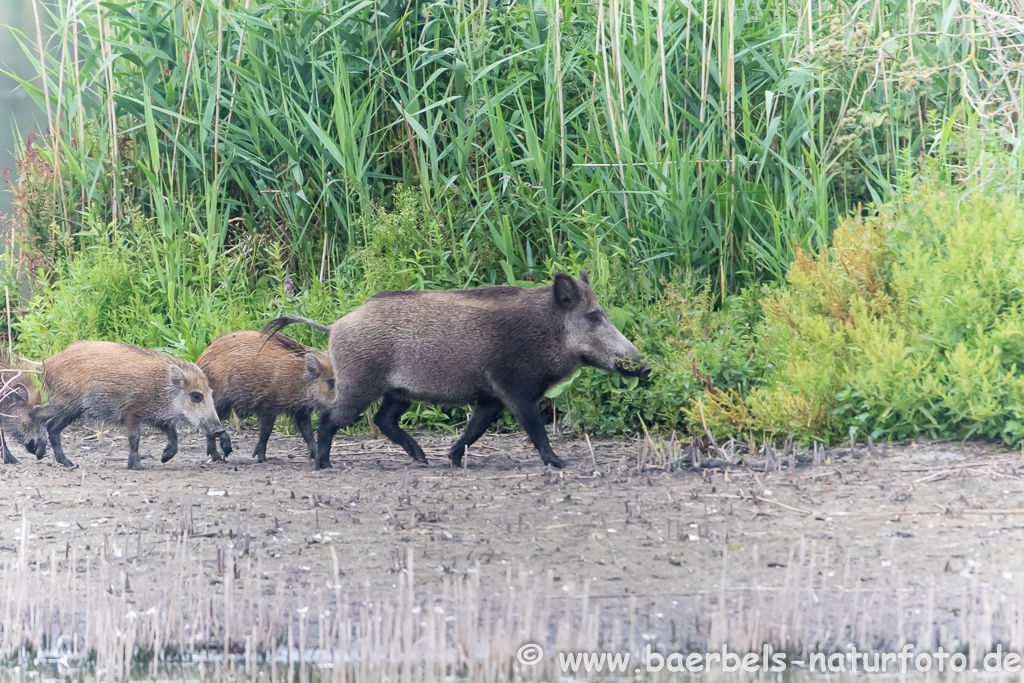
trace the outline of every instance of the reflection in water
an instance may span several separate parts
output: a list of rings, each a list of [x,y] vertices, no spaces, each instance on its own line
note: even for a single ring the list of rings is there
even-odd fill
[[[0,73],[0,173],[10,168],[9,181],[16,184],[14,150],[29,133],[43,130],[45,126],[43,114],[27,94],[7,75]],[[29,0],[0,0],[0,69],[15,73],[24,78],[33,75],[32,67],[17,41],[11,36],[11,26],[32,38],[36,35],[32,4]],[[0,182],[0,214],[10,212],[13,193],[7,183]]]

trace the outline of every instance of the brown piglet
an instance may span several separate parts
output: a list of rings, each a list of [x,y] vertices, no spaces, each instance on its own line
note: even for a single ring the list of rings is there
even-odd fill
[[[30,411],[41,402],[39,393],[31,378],[31,374],[23,368],[16,365],[4,354],[0,354],[0,427],[3,431],[4,438],[0,445],[3,462],[7,464],[18,464],[17,460],[10,451],[7,440],[11,439],[23,445],[29,453],[36,453],[35,431]]]
[[[240,418],[255,416],[259,418],[259,439],[252,455],[260,462],[266,461],[266,447],[278,414],[285,413],[293,419],[306,444],[310,459],[316,460],[316,443],[311,424],[311,414],[329,408],[334,398],[334,375],[327,352],[307,347],[285,335],[275,335],[270,339],[253,330],[226,333],[214,340],[196,361],[210,382],[216,412],[224,419],[233,411]],[[214,461],[219,459],[215,438],[207,437],[207,453]]]
[[[214,409],[212,394],[207,379],[196,364],[186,362],[164,353],[131,345],[100,341],[79,341],[43,362],[43,383],[50,401],[31,410],[36,429],[36,456],[44,458],[47,435],[53,448],[56,461],[64,466],[74,466],[64,453],[61,442],[61,431],[80,417],[121,425],[128,437],[129,451],[128,469],[141,469],[139,446],[142,424],[152,425],[164,432],[168,440],[160,461],[167,462],[177,453],[177,426],[187,422],[220,439],[230,451],[230,441]]]

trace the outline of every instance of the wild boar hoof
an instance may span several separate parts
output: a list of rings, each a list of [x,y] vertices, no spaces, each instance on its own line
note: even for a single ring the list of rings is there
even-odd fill
[[[545,465],[551,466],[556,469],[564,469],[568,464],[565,460],[553,455],[541,459]]]
[[[130,460],[128,464],[128,470],[142,470],[144,469],[141,463],[141,461],[137,460],[134,461]]]
[[[162,454],[161,461],[163,463],[165,463],[172,459],[176,454],[177,450],[173,451],[166,451]]]
[[[416,461],[424,464],[428,464],[428,460],[425,454],[422,449],[418,449],[418,450],[408,454]]]
[[[328,459],[323,461],[317,461],[315,467],[316,470],[331,469],[332,465]]]
[[[19,462],[13,455],[9,453],[5,453],[3,460],[4,464],[19,464]]]

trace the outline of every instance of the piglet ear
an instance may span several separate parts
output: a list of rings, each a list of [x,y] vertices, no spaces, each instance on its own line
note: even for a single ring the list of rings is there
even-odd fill
[[[589,278],[589,274],[584,270],[580,270],[579,275],[579,281],[584,284],[589,285],[590,283]]]
[[[172,385],[179,389],[184,389],[186,382],[185,372],[176,364],[171,364],[169,367],[169,378]]]
[[[314,379],[318,378],[322,373],[323,369],[319,359],[314,353],[307,353],[305,356],[305,365],[307,374],[309,378]]]
[[[580,292],[577,283],[569,276],[563,273],[558,273],[555,277],[553,286],[556,303],[563,309],[569,310],[575,307],[580,301]]]
[[[28,390],[23,384],[16,384],[11,388],[12,395],[16,403],[21,404],[26,404],[29,400],[29,395]]]

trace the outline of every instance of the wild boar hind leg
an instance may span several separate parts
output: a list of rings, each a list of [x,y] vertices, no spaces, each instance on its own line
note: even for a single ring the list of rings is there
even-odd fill
[[[266,461],[266,447],[274,427],[277,414],[262,414],[259,419],[259,432],[258,441],[253,453],[253,457],[256,457],[258,463],[262,463]]]
[[[494,422],[504,407],[503,403],[496,399],[477,401],[465,430],[458,440],[451,448],[449,452],[449,457],[454,467],[461,467],[466,448],[476,442]]]
[[[423,450],[415,440],[398,425],[401,417],[411,406],[411,402],[398,398],[391,394],[385,394],[373,419],[374,422],[385,436],[399,445],[415,460],[422,463],[427,463],[427,459]]]
[[[320,470],[332,467],[330,460],[331,447],[334,436],[339,429],[349,426],[363,417],[365,408],[380,396],[372,388],[368,391],[349,391],[345,388],[339,388],[338,397],[331,407],[320,412],[317,433],[315,469]]]

